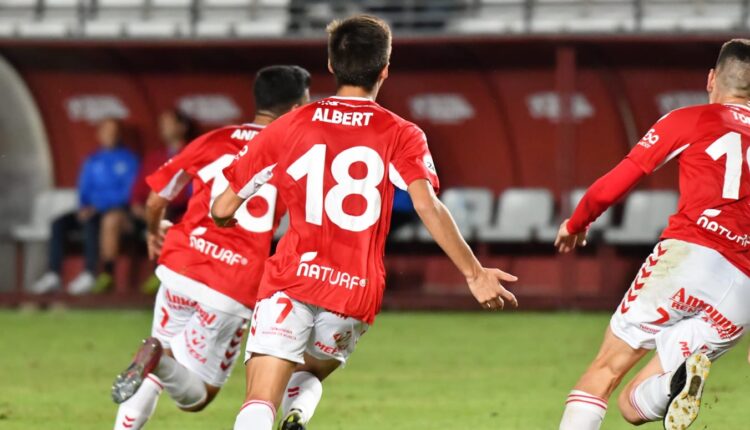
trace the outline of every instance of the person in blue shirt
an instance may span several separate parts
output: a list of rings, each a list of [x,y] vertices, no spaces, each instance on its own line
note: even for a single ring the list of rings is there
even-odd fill
[[[112,274],[123,227],[127,224],[127,210],[130,199],[131,190],[139,168],[139,162],[136,154],[122,144],[120,123],[112,118],[100,123],[97,130],[97,138],[101,148],[89,156],[84,163],[78,179],[78,188],[80,204],[78,211],[61,216],[53,222],[49,258],[49,271],[33,285],[32,291],[36,293],[45,293],[59,289],[61,285],[60,273],[62,266],[67,237],[74,231],[78,230],[82,231],[85,268],[68,286],[67,291],[71,294],[80,294],[109,288],[113,282]],[[98,271],[100,259],[102,260],[102,272]]]

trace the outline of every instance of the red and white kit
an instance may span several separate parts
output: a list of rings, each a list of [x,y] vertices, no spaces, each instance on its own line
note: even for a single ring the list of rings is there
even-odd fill
[[[674,370],[693,352],[703,350],[712,360],[721,355],[737,342],[750,324],[750,170],[750,108],[742,105],[711,104],[680,109],[672,112],[656,123],[617,168],[595,183],[574,214],[569,225],[571,232],[580,231],[602,211],[595,201],[609,201],[628,191],[643,174],[648,174],[675,157],[679,162],[680,197],[678,211],[671,217],[659,243],[643,265],[611,321],[611,328],[616,335],[635,348],[657,348],[664,370]]]
[[[340,339],[347,337],[357,338],[374,319],[380,309],[385,285],[383,258],[385,241],[390,224],[394,185],[404,188],[417,179],[427,179],[437,191],[438,180],[424,134],[418,127],[383,108],[370,99],[330,97],[297,109],[277,120],[253,141],[247,153],[224,171],[233,190],[243,198],[251,195],[265,182],[275,185],[290,214],[290,228],[280,242],[275,255],[268,260],[259,292],[259,298],[248,343],[248,351],[275,355],[293,361],[303,362],[300,345],[308,345],[308,339],[317,339],[307,351],[344,361],[349,350]],[[292,301],[292,311],[287,310],[286,297]]]
[[[154,192],[167,199],[173,198],[192,180],[193,193],[184,216],[180,222],[169,229],[162,250],[156,272],[162,284],[156,300],[153,333],[167,348],[171,348],[177,360],[198,374],[210,385],[220,386],[226,381],[234,364],[247,320],[251,318],[265,261],[269,254],[274,230],[284,212],[284,206],[278,203],[274,186],[263,187],[237,211],[238,227],[223,230],[215,226],[210,216],[211,202],[228,186],[222,172],[264,127],[251,124],[223,128],[201,136],[147,178],[147,182]]]

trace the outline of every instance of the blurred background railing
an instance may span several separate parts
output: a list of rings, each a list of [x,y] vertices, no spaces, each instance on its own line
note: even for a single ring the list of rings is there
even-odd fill
[[[320,31],[333,18],[359,12],[374,13],[390,22],[398,34],[447,34],[610,33],[658,33],[735,32],[749,29],[750,0],[346,0],[319,1],[315,0],[0,0],[0,37],[141,38],[145,37],[182,38],[240,38],[293,36],[298,37],[322,37]]]

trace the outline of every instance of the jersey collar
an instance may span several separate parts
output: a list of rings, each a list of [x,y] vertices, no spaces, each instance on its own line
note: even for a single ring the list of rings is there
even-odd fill
[[[368,98],[362,97],[354,97],[338,96],[333,96],[327,97],[329,98],[342,100],[359,101],[374,102],[373,100]]]
[[[742,108],[746,110],[750,111],[750,106],[742,104],[734,103],[726,103],[725,106],[732,106]]]

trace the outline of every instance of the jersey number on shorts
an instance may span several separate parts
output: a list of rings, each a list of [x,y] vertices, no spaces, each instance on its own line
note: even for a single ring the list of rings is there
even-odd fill
[[[256,233],[265,233],[271,231],[273,228],[277,190],[272,184],[266,184],[251,198],[261,198],[266,201],[268,209],[266,213],[259,217],[254,216],[250,214],[247,208],[247,204],[251,199],[246,200],[237,211],[235,216],[238,221],[238,225],[247,230]],[[216,160],[202,168],[197,174],[205,184],[213,179],[209,209],[213,204],[214,200],[227,188],[228,182],[222,173],[223,169],[231,164],[235,157],[229,154],[224,154]]]
[[[363,231],[374,225],[380,217],[381,209],[381,195],[378,188],[384,177],[385,171],[384,162],[376,151],[368,147],[358,146],[346,149],[337,155],[331,163],[331,173],[336,183],[324,196],[325,159],[327,147],[323,144],[316,144],[289,167],[286,172],[297,181],[307,176],[306,195],[306,221],[311,224],[322,225],[324,211],[330,220],[342,229],[357,232]],[[362,196],[367,204],[362,215],[351,215],[346,213],[343,207],[345,198],[354,195]],[[365,178],[353,178],[349,168],[356,163],[364,163],[367,171]]]
[[[705,150],[711,158],[716,161],[726,155],[724,182],[722,194],[722,198],[737,200],[739,197],[743,163],[742,144],[742,135],[736,132],[729,132],[718,139]],[[750,149],[749,147],[745,156],[749,168],[750,166]]]

